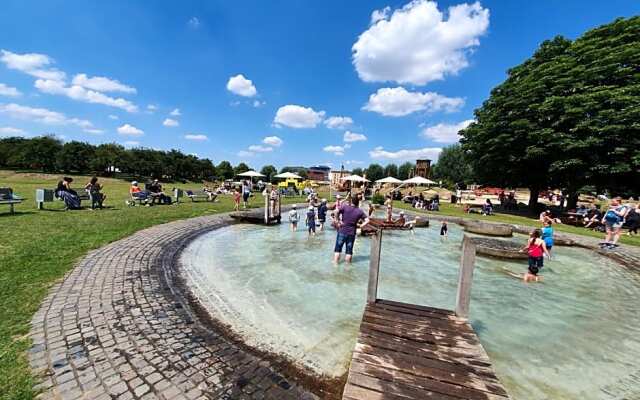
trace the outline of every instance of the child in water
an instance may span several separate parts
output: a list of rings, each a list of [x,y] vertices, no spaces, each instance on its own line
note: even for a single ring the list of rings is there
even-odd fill
[[[292,232],[297,230],[297,226],[299,218],[299,215],[297,211],[297,207],[294,203],[291,210],[289,213],[289,217],[290,227]]]
[[[554,240],[553,238],[554,234],[554,230],[552,226],[552,221],[548,220],[544,223],[544,227],[542,228],[541,235],[542,240],[544,240],[549,255],[551,251],[554,244]]]
[[[315,236],[316,232],[315,210],[313,206],[309,206],[308,210],[306,214],[306,223],[308,228],[308,232],[310,236],[311,235]]]
[[[441,240],[446,240],[448,236],[448,228],[447,223],[446,221],[442,221],[440,232]]]
[[[234,209],[235,211],[239,211],[239,210],[241,195],[237,188],[235,189],[234,190],[234,195],[233,193],[234,199]]]
[[[538,229],[534,229],[531,233],[526,246],[521,251],[528,251],[528,264],[529,264],[527,272],[524,274],[523,279],[525,282],[529,282],[533,281],[537,282],[542,280],[542,277],[538,275],[539,271],[543,268],[543,259],[545,254],[550,257],[545,241],[541,239],[541,231]]]

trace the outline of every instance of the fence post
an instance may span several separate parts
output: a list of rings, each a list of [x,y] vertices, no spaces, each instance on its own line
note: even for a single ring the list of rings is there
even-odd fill
[[[369,277],[367,297],[367,303],[375,303],[377,299],[378,280],[379,274],[381,248],[382,230],[378,230],[371,238],[370,262],[369,269]]]
[[[469,308],[471,291],[476,252],[476,244],[466,235],[463,236],[462,251],[458,283],[455,314],[463,318],[467,318],[469,314]]]
[[[265,224],[269,224],[269,196],[264,196],[265,202],[264,214]]]

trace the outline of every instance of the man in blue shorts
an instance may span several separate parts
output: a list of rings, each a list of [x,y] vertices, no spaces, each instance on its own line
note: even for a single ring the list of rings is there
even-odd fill
[[[363,227],[369,223],[369,219],[362,209],[359,208],[359,199],[357,196],[352,198],[352,204],[344,204],[340,206],[337,216],[338,228],[337,226],[338,232],[335,245],[334,254],[334,262],[338,264],[343,246],[346,246],[345,253],[346,255],[345,260],[348,264],[352,261],[353,248],[356,236],[356,231],[360,220],[365,222],[360,226]]]

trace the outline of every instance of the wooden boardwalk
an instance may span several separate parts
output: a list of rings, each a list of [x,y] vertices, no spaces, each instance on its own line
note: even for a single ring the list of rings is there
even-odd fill
[[[508,395],[493,371],[490,360],[469,323],[451,311],[379,299],[366,305],[343,396],[343,400],[389,400],[436,399],[451,400],[470,399],[507,400]]]

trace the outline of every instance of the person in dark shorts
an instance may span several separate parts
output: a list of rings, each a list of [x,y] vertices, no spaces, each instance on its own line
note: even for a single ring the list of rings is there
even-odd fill
[[[328,209],[327,204],[327,200],[323,198],[321,201],[321,203],[318,207],[317,212],[318,221],[320,225],[320,231],[324,231],[324,225],[326,221],[326,216]]]
[[[311,235],[315,236],[316,232],[316,219],[314,206],[310,205],[306,214],[306,223],[308,230],[309,235]]]
[[[536,282],[541,280],[541,278],[538,274],[543,267],[543,260],[545,253],[549,258],[550,256],[546,246],[545,241],[541,239],[541,231],[538,229],[534,229],[531,233],[526,246],[522,250],[528,252],[528,271],[524,274],[523,278],[525,282],[535,281]]]
[[[345,261],[348,263],[352,262],[353,248],[355,242],[357,226],[360,221],[364,221],[360,227],[366,226],[369,222],[369,219],[362,209],[359,208],[359,197],[352,197],[352,204],[346,204],[341,205],[337,213],[337,217],[338,231],[334,251],[334,262],[339,263],[343,247],[345,247]]]
[[[448,228],[447,223],[446,221],[442,221],[440,232],[440,235],[442,240],[446,240],[448,236]]]

